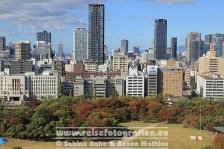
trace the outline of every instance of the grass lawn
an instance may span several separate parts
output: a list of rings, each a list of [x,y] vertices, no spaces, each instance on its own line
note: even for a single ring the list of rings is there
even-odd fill
[[[141,121],[133,121],[131,122],[123,123],[119,123],[123,126],[132,127],[146,127],[151,124],[149,123],[145,123]]]
[[[199,149],[206,146],[212,146],[212,143],[214,139],[214,135],[212,135],[209,131],[203,130],[201,132],[198,130],[190,128],[183,128],[181,124],[160,124],[160,126],[164,127],[168,127],[169,134],[168,137],[169,148],[172,149],[174,148],[179,149]],[[203,137],[203,141],[194,141],[190,140],[190,136],[201,136]]]
[[[203,130],[201,132],[198,130],[190,128],[185,128],[180,124],[161,124],[161,123],[157,126],[162,127],[168,127],[168,145],[169,149],[199,149],[206,146],[212,146],[212,143],[214,139],[214,135],[212,135],[209,131]],[[131,122],[127,123],[122,123],[123,126],[134,127],[138,126],[139,127],[146,127],[150,125],[149,123],[137,122]],[[192,141],[190,138],[190,136],[201,136],[203,137],[203,141]],[[135,141],[140,142],[143,140],[135,139],[131,141]]]
[[[23,140],[15,139],[11,139],[9,138],[8,140],[9,142],[5,144],[1,145],[3,144],[0,144],[0,149],[11,149],[16,146],[22,147],[22,149],[55,149],[56,147],[56,143],[54,142],[43,142],[31,141]]]
[[[200,149],[203,147],[208,146],[212,146],[212,143],[214,139],[214,135],[213,135],[208,131],[203,130],[201,132],[198,130],[190,128],[183,128],[181,124],[162,124],[160,123],[155,126],[164,127],[168,127],[168,145],[169,149]],[[56,147],[56,143],[54,142],[40,142],[23,140],[13,139],[9,139],[9,142],[4,145],[0,145],[0,149],[12,149],[12,147],[16,146],[20,146],[24,149],[55,149]],[[134,122],[122,123],[121,124],[122,126],[133,127],[147,127],[155,124],[145,123],[144,123],[140,121],[132,121]],[[203,141],[198,141],[198,142],[190,140],[190,136],[201,136],[203,137]],[[141,140],[134,138],[130,141],[135,141],[140,142]]]

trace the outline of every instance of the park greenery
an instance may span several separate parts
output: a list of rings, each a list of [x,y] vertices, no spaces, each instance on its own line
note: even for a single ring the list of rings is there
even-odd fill
[[[83,97],[74,97],[64,96],[57,99],[49,98],[41,100],[31,100],[27,102],[19,108],[8,110],[0,107],[0,136],[9,136],[14,138],[43,140],[54,138],[55,136],[55,131],[56,127],[77,127],[84,126],[97,127],[101,126],[110,127],[120,126],[120,124],[118,123],[134,121],[155,122],[178,123],[183,124],[183,127],[189,127],[197,129],[200,129],[200,112],[201,114],[201,128],[210,131],[216,126],[224,126],[224,100],[211,100],[199,98],[193,98],[192,100],[186,99],[176,100],[173,105],[167,105],[166,103],[167,97],[162,97],[161,95],[150,97],[141,98],[135,97],[117,97],[116,94],[108,98],[97,98],[90,100]],[[214,142],[214,146],[223,145],[219,140],[224,138],[222,136],[218,136]]]

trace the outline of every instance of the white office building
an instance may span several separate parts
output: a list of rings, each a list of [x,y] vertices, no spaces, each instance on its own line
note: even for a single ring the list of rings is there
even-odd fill
[[[211,74],[207,73],[209,74],[201,74],[197,76],[197,92],[200,96],[205,98],[220,99],[224,98],[224,80],[223,76],[215,75],[216,74]]]
[[[137,71],[137,68],[130,68],[129,71],[129,75],[126,76],[126,95],[129,96],[144,97],[144,75]]]

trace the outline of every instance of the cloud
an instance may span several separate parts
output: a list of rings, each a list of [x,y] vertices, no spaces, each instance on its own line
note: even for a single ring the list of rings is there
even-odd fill
[[[5,1],[0,1],[0,19],[8,21],[14,24],[19,28],[24,30],[32,31],[30,32],[35,31],[39,29],[62,29],[69,25],[75,26],[76,25],[85,25],[87,24],[87,20],[82,20],[83,16],[81,16],[79,12],[85,10],[87,15],[88,11],[86,8],[87,8],[89,3],[100,2],[102,2],[102,0],[50,0],[40,0],[36,1],[32,0],[3,0]]]
[[[1,36],[11,36],[14,35],[12,36],[18,35],[18,32],[15,30],[13,30],[6,26],[0,26],[0,30]]]
[[[154,2],[159,3],[172,4],[182,4],[180,3],[187,4],[193,3],[197,0],[145,0],[143,1]]]

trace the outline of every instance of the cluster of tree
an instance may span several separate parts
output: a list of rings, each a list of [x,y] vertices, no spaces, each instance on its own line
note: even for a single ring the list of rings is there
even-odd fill
[[[112,127],[119,126],[119,123],[137,120],[141,120],[147,122],[163,122],[182,123],[186,127],[200,128],[200,112],[201,114],[201,122],[202,129],[210,130],[215,126],[224,126],[224,100],[215,101],[197,98],[190,100],[178,100],[172,106],[166,105],[163,96],[158,96],[145,98],[119,97],[103,98],[91,100],[87,100],[82,97],[65,97],[65,96],[58,99],[53,99],[49,98],[40,101],[36,100],[32,100],[20,108],[13,110],[0,110],[0,135],[4,135],[26,139],[49,139],[55,137],[55,127],[81,127],[79,126],[87,127],[91,126],[96,127]]]

